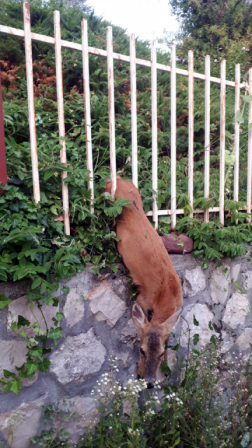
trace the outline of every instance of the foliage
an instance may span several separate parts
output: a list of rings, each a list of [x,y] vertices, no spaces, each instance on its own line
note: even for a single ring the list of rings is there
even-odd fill
[[[210,0],[169,0],[173,14],[180,20],[179,53],[181,58],[187,58],[187,53],[189,49],[194,50],[195,56],[195,67],[204,69],[204,56],[210,53],[212,61],[219,61],[222,59],[227,59],[227,75],[231,74],[229,70],[234,69],[234,64],[241,63],[243,75],[248,70],[252,63],[252,50],[250,45],[252,32],[250,18],[252,11],[251,3],[244,0],[216,0],[213,2]],[[211,68],[211,74],[214,76],[219,76],[218,67],[214,63]]]
[[[116,248],[117,239],[113,227],[115,218],[128,203],[120,199],[114,202],[109,195],[100,195],[110,174],[108,110],[106,61],[90,55],[91,115],[95,189],[95,197],[92,204],[88,185],[88,172],[86,167],[82,67],[82,57],[80,52],[63,50],[64,94],[64,111],[66,134],[67,166],[61,164],[57,117],[57,105],[54,46],[33,42],[35,110],[41,201],[36,205],[32,199],[32,175],[28,123],[27,89],[25,75],[23,42],[13,37],[0,36],[0,48],[3,79],[4,115],[8,178],[8,185],[3,188],[3,194],[0,198],[0,281],[25,279],[31,288],[28,298],[32,310],[35,305],[42,314],[44,305],[52,303],[59,314],[51,328],[40,328],[37,322],[33,323],[21,319],[11,328],[25,338],[28,344],[27,361],[16,373],[5,372],[1,381],[5,389],[19,393],[22,378],[32,376],[36,370],[46,371],[49,365],[47,354],[62,335],[61,321],[63,317],[58,308],[58,301],[51,296],[61,278],[68,278],[86,266],[90,266],[94,273],[105,267],[110,267],[115,273],[118,256]],[[210,200],[203,199],[204,111],[204,85],[195,79],[194,206],[204,209],[218,204],[219,188],[219,85],[211,89],[211,153]],[[31,3],[31,23],[33,32],[53,36],[53,10],[61,10],[62,38],[81,43],[81,18],[88,18],[89,45],[103,49],[106,45],[106,26],[110,24],[91,14],[87,16],[77,8],[73,8],[70,14],[63,4],[52,1],[44,2],[38,0]],[[223,253],[233,257],[245,252],[245,243],[251,243],[250,226],[246,224],[222,229],[214,216],[213,221],[205,226],[198,218],[194,218],[192,227],[190,219],[186,216],[178,224],[179,231],[189,231],[195,240],[195,254],[218,260]],[[138,143],[138,156],[139,188],[146,213],[152,209],[151,117],[150,70],[141,66],[137,71]],[[129,66],[117,60],[114,64],[115,80],[116,152],[118,173],[128,180],[131,176],[131,111]],[[157,200],[159,209],[168,207],[170,199],[170,75],[164,72],[158,72],[158,193]],[[232,203],[233,144],[234,98],[233,91],[228,91],[226,106],[226,192],[227,225],[238,219],[242,223],[248,215],[237,211],[246,199],[247,147],[247,130],[242,132],[240,138],[240,202]],[[188,187],[187,147],[188,93],[187,79],[178,76],[177,97],[177,201],[178,207],[184,209],[185,215],[190,215],[191,209],[187,195]],[[0,6],[2,13],[1,23],[22,29],[22,1],[4,0]],[[61,192],[61,171],[67,171],[67,177],[64,181],[69,189],[71,237],[64,237]],[[119,53],[129,54],[129,39],[121,28],[113,27],[114,46]],[[148,59],[151,55],[148,44],[137,40],[136,45],[137,57]],[[240,116],[240,123],[246,122],[248,114],[248,96],[244,95],[244,101]],[[161,217],[160,222],[160,233],[170,232],[170,217]],[[169,64],[169,54],[157,53],[158,63]],[[32,325],[37,337],[27,339],[26,331]],[[1,308],[8,304],[4,296],[0,301]],[[91,213],[92,206],[96,212]]]
[[[147,447],[156,448],[164,446],[186,448],[202,447],[221,448],[229,448],[248,447],[252,439],[252,435],[250,422],[251,416],[252,372],[250,355],[244,369],[239,356],[228,365],[221,351],[218,337],[209,321],[209,327],[212,332],[211,341],[205,348],[200,347],[200,337],[196,333],[189,345],[190,355],[181,366],[181,374],[175,385],[171,378],[171,370],[168,364],[162,364],[163,371],[168,373],[167,381],[163,388],[162,398],[160,398],[161,386],[157,381],[154,391],[151,395],[147,393],[146,384],[143,380],[138,381],[131,377],[123,387],[116,379],[118,370],[116,358],[111,360],[111,371],[103,374],[91,394],[97,405],[96,416],[89,422],[85,422],[88,426],[85,434],[76,445],[80,448],[90,448],[107,447],[114,448],[123,447],[140,448]],[[46,444],[45,433],[36,438],[37,446],[54,448],[58,446],[56,441]],[[71,447],[71,435],[63,442],[63,446]],[[229,399],[224,399],[223,392],[224,388]],[[194,316],[194,325],[199,326],[199,323]],[[178,352],[179,344],[171,348]],[[138,406],[138,400],[141,396],[141,406]],[[52,435],[49,431],[47,440]],[[225,378],[223,383],[223,373]]]

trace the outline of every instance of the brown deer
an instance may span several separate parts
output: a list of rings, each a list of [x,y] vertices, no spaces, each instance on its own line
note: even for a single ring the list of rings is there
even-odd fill
[[[169,337],[170,332],[173,326],[177,321],[182,310],[181,306],[183,302],[181,282],[173,267],[168,254],[161,239],[149,221],[144,212],[140,195],[137,189],[132,182],[123,180],[117,176],[117,186],[114,199],[123,198],[131,201],[130,208],[124,207],[116,222],[116,233],[119,240],[117,244],[119,253],[122,255],[124,263],[129,270],[134,283],[139,286],[139,294],[132,308],[132,319],[138,329],[140,337],[140,360],[138,364],[138,373],[147,383],[148,388],[153,388],[156,377],[156,372],[162,361],[166,360],[164,346]],[[104,192],[111,192],[111,181],[108,180]]]

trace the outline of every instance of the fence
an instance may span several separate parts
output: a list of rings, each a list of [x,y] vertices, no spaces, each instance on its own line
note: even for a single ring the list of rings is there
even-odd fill
[[[189,50],[188,59],[188,71],[176,67],[176,55],[175,46],[171,46],[171,61],[170,66],[157,63],[156,58],[156,40],[151,42],[151,61],[136,58],[134,33],[130,37],[130,56],[114,53],[113,49],[112,28],[107,26],[107,51],[88,46],[88,39],[87,20],[83,19],[81,24],[82,44],[61,40],[60,21],[59,11],[54,11],[54,37],[42,35],[31,32],[29,3],[23,3],[24,31],[0,25],[0,32],[24,38],[25,42],[25,50],[30,134],[34,196],[35,202],[39,202],[40,198],[34,103],[33,84],[32,49],[31,40],[55,45],[55,55],[59,133],[62,148],[60,154],[62,163],[67,163],[65,141],[61,139],[65,134],[63,98],[62,65],[61,48],[73,49],[82,52],[83,67],[86,147],[87,168],[89,172],[89,181],[88,186],[91,190],[91,197],[94,197],[91,124],[89,76],[89,53],[107,58],[109,113],[110,166],[112,183],[112,196],[116,188],[115,114],[114,109],[114,83],[113,60],[119,60],[130,64],[131,88],[132,165],[132,181],[138,187],[137,134],[136,73],[136,65],[151,68],[152,137],[152,188],[156,193],[158,188],[158,167],[157,163],[158,155],[157,126],[157,70],[170,72],[171,78],[171,208],[166,210],[158,210],[155,192],[153,196],[153,210],[147,214],[153,217],[157,229],[158,221],[158,215],[171,215],[172,230],[176,228],[176,215],[184,213],[183,209],[176,209],[176,74],[188,77],[189,104],[188,111],[189,122],[188,137],[188,194],[190,202],[193,209],[194,138],[194,79],[199,79],[205,81],[205,132],[204,197],[209,198],[210,170],[210,82],[220,84],[220,172],[219,207],[215,207],[204,210],[194,210],[194,213],[204,213],[204,221],[209,222],[209,212],[219,212],[220,223],[224,226],[224,191],[225,169],[225,110],[226,86],[235,87],[235,134],[234,138],[235,152],[234,181],[234,200],[238,202],[239,178],[239,123],[237,117],[240,101],[240,89],[244,87],[240,82],[240,65],[236,64],[235,75],[235,82],[226,80],[226,60],[221,60],[221,78],[210,77],[210,56],[205,56],[205,74],[195,73],[193,65],[193,52]],[[252,132],[249,127],[248,134],[247,205],[245,210],[251,214],[251,188],[252,148]],[[70,231],[69,218],[68,187],[63,182],[66,172],[62,172],[62,192],[65,235],[69,235]],[[249,69],[249,95],[252,95],[252,69]],[[252,123],[252,101],[249,101],[249,124]],[[250,218],[246,221],[251,222]]]

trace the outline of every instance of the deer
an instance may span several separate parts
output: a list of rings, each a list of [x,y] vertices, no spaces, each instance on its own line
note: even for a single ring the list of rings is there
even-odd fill
[[[144,211],[140,194],[137,189],[131,181],[124,181],[121,177],[117,177],[117,187],[115,192],[114,199],[123,198],[130,201],[128,207],[123,207],[122,212],[116,219],[116,233],[118,240],[117,247],[125,265],[128,270],[133,281],[138,287],[139,293],[132,309],[132,319],[139,332],[140,340],[140,357],[137,370],[138,376],[145,380],[148,388],[153,388],[156,380],[157,371],[163,361],[167,361],[167,353],[164,347],[168,341],[170,332],[177,321],[182,310],[183,299],[181,282],[173,266],[167,251],[160,237],[148,219]],[[111,193],[111,180],[107,180],[104,192]]]

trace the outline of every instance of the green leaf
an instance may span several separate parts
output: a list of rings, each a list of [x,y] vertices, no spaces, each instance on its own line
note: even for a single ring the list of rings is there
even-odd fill
[[[26,333],[24,329],[23,329],[22,330],[21,329],[19,333],[22,337],[26,338]]]
[[[242,96],[242,99],[243,101],[248,103],[248,102],[252,101],[252,95],[246,95]]]
[[[61,327],[59,327],[55,328],[55,329],[51,327],[49,332],[48,334],[48,338],[49,336],[52,340],[53,339],[55,347],[57,344],[57,342],[60,337],[63,336],[63,332]]]
[[[65,316],[63,312],[57,312],[56,314],[56,318],[58,319],[59,323]]]
[[[12,300],[11,300],[4,295],[6,294],[1,294],[0,297],[0,309],[2,309],[6,306],[12,302]]]
[[[193,323],[195,326],[199,326],[199,323],[196,318],[194,314],[193,317]]]
[[[19,178],[21,179],[19,180],[23,180],[25,176],[24,175],[21,171],[18,171],[17,173]]]
[[[5,369],[3,369],[3,373],[5,378],[16,378],[16,374]]]
[[[31,289],[36,289],[40,284],[42,280],[40,277],[36,277],[38,278],[35,278],[32,284]]]
[[[63,294],[64,294],[66,297],[69,291],[69,287],[67,286],[63,286],[62,289]]]
[[[215,330],[214,329],[212,325],[211,321],[209,321],[208,326],[211,331]]]
[[[236,114],[237,120],[239,123],[240,124],[244,123],[244,119],[242,114],[239,109],[238,111],[237,109]]]
[[[193,337],[193,344],[196,345],[198,344],[196,343],[198,343],[200,338],[199,335],[200,334],[195,334]]]
[[[21,386],[22,386],[22,382],[21,382],[20,378],[15,379],[17,380],[12,380],[7,383],[4,387],[4,389],[7,393],[10,390],[14,392],[17,395],[19,395]]]
[[[49,360],[50,359],[44,358],[42,362],[38,364],[38,368],[41,372],[45,373],[47,372],[49,367],[51,363]]]
[[[22,326],[28,326],[30,325],[30,321],[29,321],[22,316],[20,315],[18,315],[17,328],[20,328]]]

